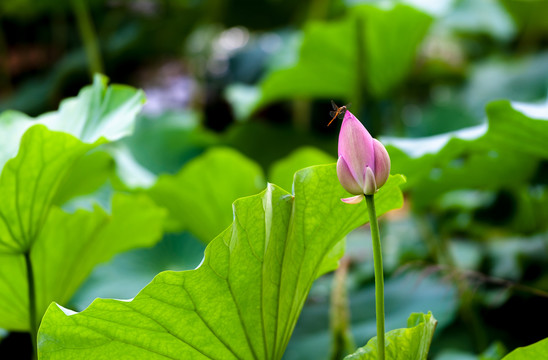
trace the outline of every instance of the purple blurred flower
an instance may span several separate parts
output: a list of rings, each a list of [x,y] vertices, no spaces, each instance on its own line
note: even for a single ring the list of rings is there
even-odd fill
[[[390,158],[384,146],[377,140],[372,137],[362,124],[351,112],[347,110],[344,117],[339,136],[338,150],[337,175],[342,186],[350,193],[357,196],[341,199],[341,200],[347,203],[355,204],[361,202],[365,195],[372,195],[387,181],[390,170]]]

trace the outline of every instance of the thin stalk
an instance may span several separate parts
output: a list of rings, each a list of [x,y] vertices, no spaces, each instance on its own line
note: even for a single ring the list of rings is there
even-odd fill
[[[377,342],[378,360],[385,360],[385,341],[384,337],[385,333],[384,294],[384,287],[383,272],[382,255],[380,237],[374,201],[374,195],[365,195],[372,239],[374,260],[375,286],[376,317],[377,327]]]
[[[95,73],[104,73],[102,61],[99,46],[99,44],[88,8],[85,0],[72,0],[72,6],[77,22],[80,34],[84,45],[90,68],[89,68],[92,78]]]
[[[329,12],[329,8],[330,2],[329,0],[314,0],[310,2],[310,4],[308,14],[308,21],[315,20],[322,20],[326,19]]]
[[[352,100],[353,105],[360,115],[364,109],[363,108],[364,101],[363,100],[367,92],[367,89],[364,70],[366,67],[365,44],[363,19],[361,17],[357,17],[355,31],[356,29],[356,85],[354,97]]]
[[[330,325],[334,344],[332,349],[330,359],[335,360],[341,359],[347,354],[355,350],[355,346],[350,329],[350,310],[348,294],[346,287],[346,283],[350,259],[347,257],[343,257],[333,279],[333,288],[331,294],[330,319]]]
[[[300,99],[293,101],[293,121],[294,127],[298,130],[302,132],[309,132],[310,128],[311,116],[311,104],[309,100]]]
[[[0,59],[3,59],[3,61],[0,61],[0,85],[6,89],[8,94],[12,92],[13,88],[11,81],[10,67],[8,53],[8,48],[3,29],[1,25],[1,20],[0,23]]]
[[[352,108],[354,113],[358,113],[362,119],[368,124],[367,128],[373,137],[378,136],[382,130],[382,115],[378,100],[374,97],[369,88],[367,79],[369,66],[368,66],[366,30],[363,17],[357,17],[355,29],[356,31],[356,84],[354,96],[352,99]]]
[[[27,276],[29,303],[30,330],[33,348],[34,358],[37,353],[37,331],[36,310],[35,284],[33,271],[32,264],[30,256],[30,250],[24,253],[27,275]]]
[[[68,35],[66,13],[63,11],[56,11],[51,14],[51,27],[52,37],[54,41],[55,51],[58,53],[62,53],[67,50]]]

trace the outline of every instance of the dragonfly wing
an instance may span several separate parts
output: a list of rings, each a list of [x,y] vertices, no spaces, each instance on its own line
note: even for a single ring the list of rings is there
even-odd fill
[[[337,116],[337,112],[335,111],[330,111],[329,113],[330,117],[334,118],[335,117]]]
[[[338,107],[334,102],[332,99],[331,102],[333,110],[337,110],[338,108]]]

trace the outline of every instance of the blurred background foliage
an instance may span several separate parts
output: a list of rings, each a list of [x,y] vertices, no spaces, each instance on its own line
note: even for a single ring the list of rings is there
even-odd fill
[[[12,109],[34,116],[57,109],[62,99],[77,95],[97,71],[106,74],[111,81],[143,89],[147,99],[131,136],[107,145],[81,159],[72,170],[58,201],[67,212],[100,204],[108,211],[111,197],[118,191],[141,193],[168,210],[164,239],[153,248],[130,251],[97,268],[69,304],[80,311],[96,297],[131,298],[160,271],[192,269],[200,263],[205,244],[232,222],[231,203],[238,197],[256,194],[270,181],[291,191],[292,175],[299,168],[336,161],[338,124],[328,127],[331,98],[339,105],[348,104],[375,137],[382,138],[392,157],[392,173],[402,173],[408,177],[406,207],[383,218],[381,225],[385,258],[387,330],[405,326],[409,313],[431,310],[439,321],[431,352],[432,359],[500,359],[507,351],[548,337],[548,330],[532,325],[532,319],[542,320],[548,301],[548,102],[548,2],[508,0],[378,1],[354,0],[54,0],[12,0],[0,2],[0,111]],[[344,344],[363,345],[375,332],[372,254],[367,230],[358,229],[348,237],[341,276],[325,275],[313,287],[285,356],[289,359],[335,359],[349,350]],[[329,304],[338,280],[346,288],[349,300],[351,336],[330,325],[338,315]],[[28,342],[26,335],[0,331],[0,351]]]

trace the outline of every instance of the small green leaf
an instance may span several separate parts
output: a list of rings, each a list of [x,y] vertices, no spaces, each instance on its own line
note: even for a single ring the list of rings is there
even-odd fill
[[[185,228],[206,243],[231,224],[232,218],[231,204],[238,198],[255,194],[259,192],[264,188],[265,182],[262,170],[257,164],[234,150],[227,148],[214,148],[189,162],[175,175],[162,175],[157,182],[148,192],[149,196],[158,204],[165,207],[170,211],[167,226],[170,231],[180,231]]]
[[[365,203],[349,206],[339,200],[347,195],[338,182],[335,164],[304,169],[295,174],[294,196],[274,185],[270,185],[260,194],[240,199],[234,203],[234,223],[208,244],[202,264],[197,270],[161,273],[131,301],[97,300],[83,312],[67,316],[59,306],[52,304],[43,319],[39,334],[39,351],[41,359],[80,359],[111,358],[128,359],[141,358],[154,359],[177,358],[242,359],[281,359],[311,286],[326,255],[348,232],[367,221]],[[403,200],[399,185],[404,181],[402,176],[392,176],[375,197],[379,215],[400,206]]]
[[[386,335],[385,339],[386,359],[397,360],[426,360],[437,322],[433,315],[429,312],[428,314],[416,313],[411,314],[408,320],[408,328],[389,331]],[[360,360],[377,359],[377,338],[373,337],[365,346],[360,348],[353,354],[346,357],[345,360]]]
[[[139,197],[124,195],[118,195],[113,198],[112,215],[108,215],[98,207],[92,212],[80,210],[72,214],[65,213],[59,208],[53,207],[31,250],[31,260],[34,268],[37,318],[41,317],[50,303],[54,301],[64,304],[68,302],[74,293],[98,263],[105,262],[117,253],[140,246],[151,246],[161,238],[161,229],[165,211],[154,206],[151,200],[144,196]],[[12,330],[24,331],[29,330],[28,299],[26,273],[23,255],[0,254],[0,327]]]
[[[544,359],[548,353],[548,337],[531,345],[523,347],[518,348],[514,350],[502,359],[504,360],[523,360],[540,359]]]

